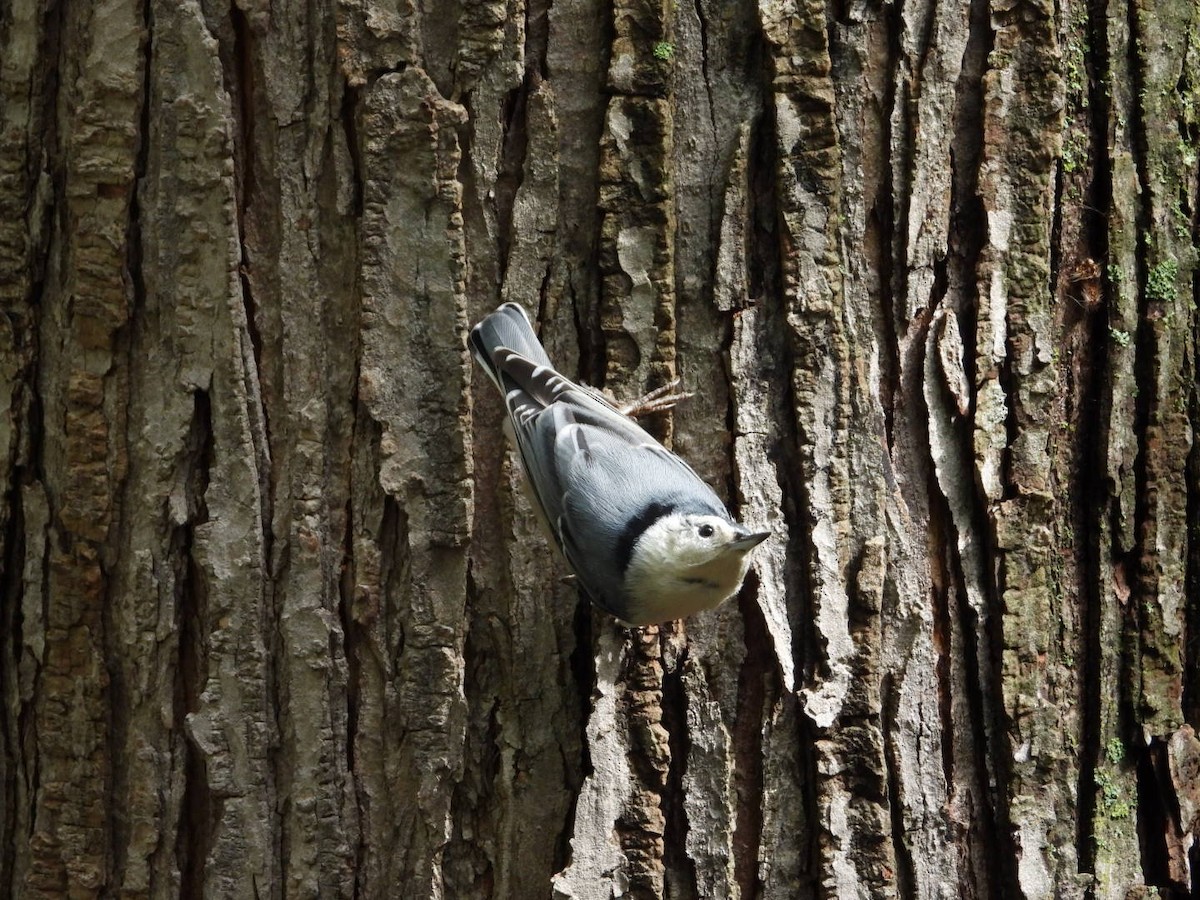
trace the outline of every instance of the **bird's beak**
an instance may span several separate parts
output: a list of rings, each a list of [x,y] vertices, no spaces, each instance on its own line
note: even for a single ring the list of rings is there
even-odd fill
[[[730,548],[743,552],[747,552],[768,538],[772,534],[768,531],[760,532],[751,532],[743,527],[739,527],[738,532],[738,536],[729,544]]]

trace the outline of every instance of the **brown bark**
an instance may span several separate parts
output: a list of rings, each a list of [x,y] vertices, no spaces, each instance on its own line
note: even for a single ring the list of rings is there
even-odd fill
[[[1093,898],[1190,897],[1200,890],[1200,484],[1197,287],[1200,13],[1194,3],[820,3],[344,0],[328,4],[9,0],[0,13],[0,538],[0,896]],[[696,396],[651,425],[718,488],[745,522],[772,530],[741,595],[720,609],[662,627],[626,631],[582,600],[536,527],[500,430],[500,404],[465,352],[466,327],[504,299],[524,303],[563,371],[628,397],[678,376]]]

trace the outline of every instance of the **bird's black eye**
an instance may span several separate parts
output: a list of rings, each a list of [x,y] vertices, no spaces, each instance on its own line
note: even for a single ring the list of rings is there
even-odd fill
[[[708,538],[712,536],[714,532],[713,527],[709,524],[702,524],[697,531],[702,538]]]

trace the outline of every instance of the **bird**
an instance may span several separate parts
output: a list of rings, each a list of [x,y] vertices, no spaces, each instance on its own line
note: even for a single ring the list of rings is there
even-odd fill
[[[687,463],[667,449],[595,388],[572,381],[555,369],[522,306],[508,301],[474,325],[469,337],[471,353],[503,396],[507,414],[503,428],[516,451],[535,513],[592,603],[629,626],[643,626],[676,620],[718,606],[739,591],[749,565],[749,553],[771,533],[754,531],[734,519],[711,487]]]

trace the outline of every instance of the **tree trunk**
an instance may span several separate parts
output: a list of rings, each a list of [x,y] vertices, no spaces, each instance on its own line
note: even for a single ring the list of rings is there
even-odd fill
[[[1196,248],[1200,230],[1200,6],[1186,2],[863,3],[342,0],[336,3],[188,0],[7,0],[0,8],[0,428],[0,895],[20,897],[703,898],[1125,898],[1200,897],[1200,479]],[[741,595],[718,610],[662,627],[626,630],[582,599],[537,529],[500,429],[501,404],[464,349],[467,326],[505,299],[524,303],[561,370],[628,398],[679,375],[695,396],[652,426],[725,495],[744,522],[772,530]]]

